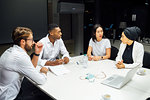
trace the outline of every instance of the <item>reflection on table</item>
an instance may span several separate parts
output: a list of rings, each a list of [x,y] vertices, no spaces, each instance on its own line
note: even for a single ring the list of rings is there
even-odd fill
[[[60,100],[101,100],[101,96],[104,94],[110,94],[111,96],[111,100],[144,100],[148,97],[150,96],[150,90],[149,86],[150,82],[149,76],[150,78],[150,70],[146,69],[146,75],[141,76],[136,74],[130,82],[120,89],[117,89],[101,84],[101,80],[102,81],[113,74],[118,74],[123,76],[127,75],[125,74],[131,69],[117,69],[115,66],[115,61],[110,60],[92,61],[88,61],[88,66],[87,68],[83,68],[83,66],[79,64],[76,63],[83,58],[80,57],[82,56],[76,56],[78,57],[73,57],[69,63],[65,65],[64,65],[70,72],[66,74],[58,76],[57,76],[51,72],[48,72],[47,77],[47,81],[44,85],[40,85],[36,86],[38,87],[47,94],[55,99]],[[90,74],[96,76],[94,80],[90,81],[92,80],[85,79],[83,78]]]

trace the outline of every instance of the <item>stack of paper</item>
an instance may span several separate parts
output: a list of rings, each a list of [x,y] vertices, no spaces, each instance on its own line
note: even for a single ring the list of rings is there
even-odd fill
[[[56,66],[48,66],[48,67],[54,74],[58,76],[61,75],[65,74],[70,72],[70,70],[69,70],[65,67],[63,66],[65,65],[58,65]]]

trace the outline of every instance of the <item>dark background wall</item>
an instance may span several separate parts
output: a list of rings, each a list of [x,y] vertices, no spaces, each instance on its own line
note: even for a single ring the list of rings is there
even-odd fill
[[[101,16],[102,14],[102,17],[100,21],[104,27],[109,27],[110,24],[114,24],[114,28],[118,29],[119,27],[120,22],[125,22],[127,23],[127,27],[133,26],[137,26],[140,27],[143,33],[142,35],[144,36],[145,35],[149,36],[150,35],[149,18],[150,17],[149,14],[150,12],[149,5],[144,4],[147,2],[144,0],[138,0],[140,1],[134,0],[114,0],[116,1],[108,0],[103,0],[102,11]],[[132,21],[132,16],[133,14],[136,15],[136,21]]]
[[[37,40],[41,38],[47,34],[47,0],[0,0],[0,44],[5,43],[10,43],[12,42],[11,35],[13,29],[18,26],[22,26],[31,28],[34,34],[34,39]]]
[[[85,4],[84,24],[85,28],[84,29],[84,44],[85,52],[87,51],[89,39],[91,38],[91,33],[92,25],[96,24],[97,23],[101,24],[103,27],[103,29],[110,27],[111,24],[113,24],[113,29],[116,29],[116,39],[120,39],[121,32],[124,30],[119,28],[120,24],[120,22],[126,22],[127,26],[128,27],[133,26],[137,26],[141,28],[142,33],[140,36],[141,38],[145,37],[149,37],[150,39],[150,4],[149,0],[111,0],[93,0],[93,2],[92,2],[89,0],[87,0],[91,2],[87,2],[86,0],[84,0]],[[136,15],[136,21],[132,21],[132,15]],[[104,34],[106,33],[104,30]]]
[[[97,0],[59,0],[59,2],[81,3],[85,5],[84,20],[84,47],[86,52],[86,48],[87,50],[89,40],[91,37],[91,30],[92,26],[96,23],[100,23],[104,28],[108,27],[112,24],[114,24],[113,28],[117,29],[117,34],[120,34],[119,28],[120,22],[127,22],[127,26],[138,26],[141,28],[142,32],[142,37],[150,37],[150,9],[149,0]],[[47,34],[47,28],[48,18],[51,19],[47,10],[48,8],[48,3],[47,5],[48,0],[0,0],[0,44],[4,43],[8,43],[12,42],[11,37],[11,33],[14,27],[19,26],[24,26],[29,27],[33,30],[34,34],[35,40],[37,40],[41,38]],[[136,21],[132,21],[132,15],[136,13]],[[59,19],[63,20],[64,16]],[[69,16],[68,14],[68,18],[71,18],[70,14]],[[65,31],[65,26],[63,28]],[[70,35],[67,39],[71,37]],[[64,19],[64,23],[66,23]],[[69,22],[67,25],[70,24]],[[69,32],[72,30],[68,31]]]

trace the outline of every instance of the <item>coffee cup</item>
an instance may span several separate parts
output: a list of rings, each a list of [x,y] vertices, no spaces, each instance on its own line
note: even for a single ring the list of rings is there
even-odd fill
[[[102,96],[103,100],[110,100],[111,98],[112,97],[108,94],[105,94]]]
[[[146,70],[141,68],[141,69],[138,70],[138,74],[141,75],[145,75]]]

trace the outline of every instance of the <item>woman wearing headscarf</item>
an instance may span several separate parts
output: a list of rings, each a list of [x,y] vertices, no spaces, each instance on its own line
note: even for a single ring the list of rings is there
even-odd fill
[[[120,45],[119,51],[117,56],[116,59],[117,62],[116,67],[120,69],[121,68],[133,68],[137,66],[142,67],[144,53],[144,49],[142,44],[136,41],[135,41],[138,37],[138,36],[141,32],[140,28],[139,28],[135,26],[133,27],[129,27],[125,29],[124,30],[122,33],[121,39],[119,39],[123,42]]]
[[[90,40],[88,49],[87,54],[89,60],[93,60],[95,61],[102,60],[110,58],[111,49],[111,45],[109,39],[103,38],[103,29],[101,25],[99,24],[95,24],[93,27],[93,28],[92,32],[93,36]],[[93,55],[90,54],[92,53]]]

